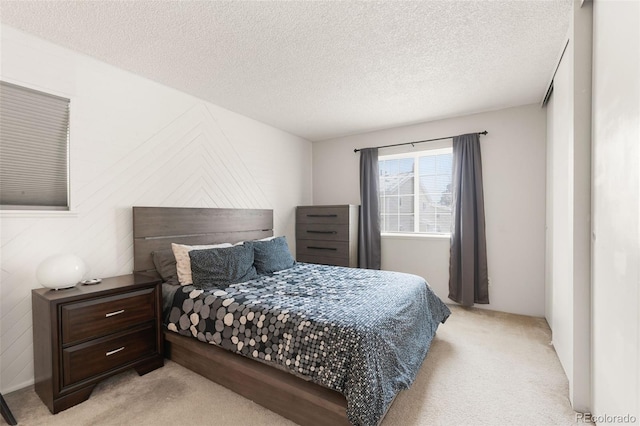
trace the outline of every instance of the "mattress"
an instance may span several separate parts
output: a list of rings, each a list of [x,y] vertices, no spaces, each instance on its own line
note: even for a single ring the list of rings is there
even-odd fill
[[[246,282],[201,290],[191,286],[175,287],[164,293],[167,300],[166,325],[169,330],[274,366],[343,394],[347,401],[347,416],[353,425],[375,425],[382,418],[398,392],[409,387],[413,382],[430,346],[439,324],[444,323],[451,311],[432,291],[423,278],[409,274],[301,263],[296,263],[292,268],[265,275]]]

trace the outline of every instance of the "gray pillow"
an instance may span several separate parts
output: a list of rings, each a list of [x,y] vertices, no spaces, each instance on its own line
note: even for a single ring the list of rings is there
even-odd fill
[[[253,241],[254,251],[254,262],[258,275],[267,274],[293,267],[295,262],[291,254],[285,236],[266,241]]]
[[[220,287],[253,279],[257,277],[256,270],[254,266],[254,255],[253,244],[250,242],[245,242],[244,244],[226,248],[219,248],[200,250],[193,250],[189,252],[193,281],[193,285],[197,288],[202,289],[206,289],[214,287]]]
[[[172,249],[163,249],[151,253],[153,262],[157,271],[162,279],[168,284],[179,285],[176,267],[176,260],[174,255]]]

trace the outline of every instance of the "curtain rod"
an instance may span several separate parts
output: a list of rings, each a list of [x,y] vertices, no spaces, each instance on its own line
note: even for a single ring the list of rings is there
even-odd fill
[[[377,148],[385,148],[398,146],[409,145],[413,145],[419,143],[435,141],[449,139],[450,139],[456,136],[447,136],[449,137],[444,137],[425,140],[410,142],[402,143],[387,145],[376,147]],[[487,135],[488,131],[484,130],[486,131],[478,132],[476,133],[479,135]],[[354,149],[354,153],[356,153],[362,150],[362,149]],[[363,148],[363,149],[367,149],[368,148]]]

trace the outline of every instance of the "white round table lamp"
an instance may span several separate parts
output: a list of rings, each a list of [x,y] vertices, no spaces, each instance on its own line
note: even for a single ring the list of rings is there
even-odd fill
[[[58,254],[47,258],[40,263],[36,271],[36,275],[39,282],[43,287],[57,290],[74,287],[83,277],[86,271],[86,267],[82,259],[75,255],[69,254]]]

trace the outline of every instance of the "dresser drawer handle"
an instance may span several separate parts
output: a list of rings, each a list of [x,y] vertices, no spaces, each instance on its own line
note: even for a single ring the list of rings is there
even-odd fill
[[[308,230],[305,232],[309,233],[322,234],[337,234],[337,231],[321,231]]]
[[[322,250],[337,251],[337,248],[324,247],[308,246],[307,245],[307,249]]]
[[[307,217],[330,217],[334,218],[339,216],[336,214],[307,214]]]
[[[119,352],[125,349],[125,347],[124,346],[117,349],[110,351],[106,352],[106,356],[109,356]]]
[[[121,310],[120,310],[108,313],[104,316],[108,318],[109,317],[121,314],[125,312],[125,310],[123,309]]]

